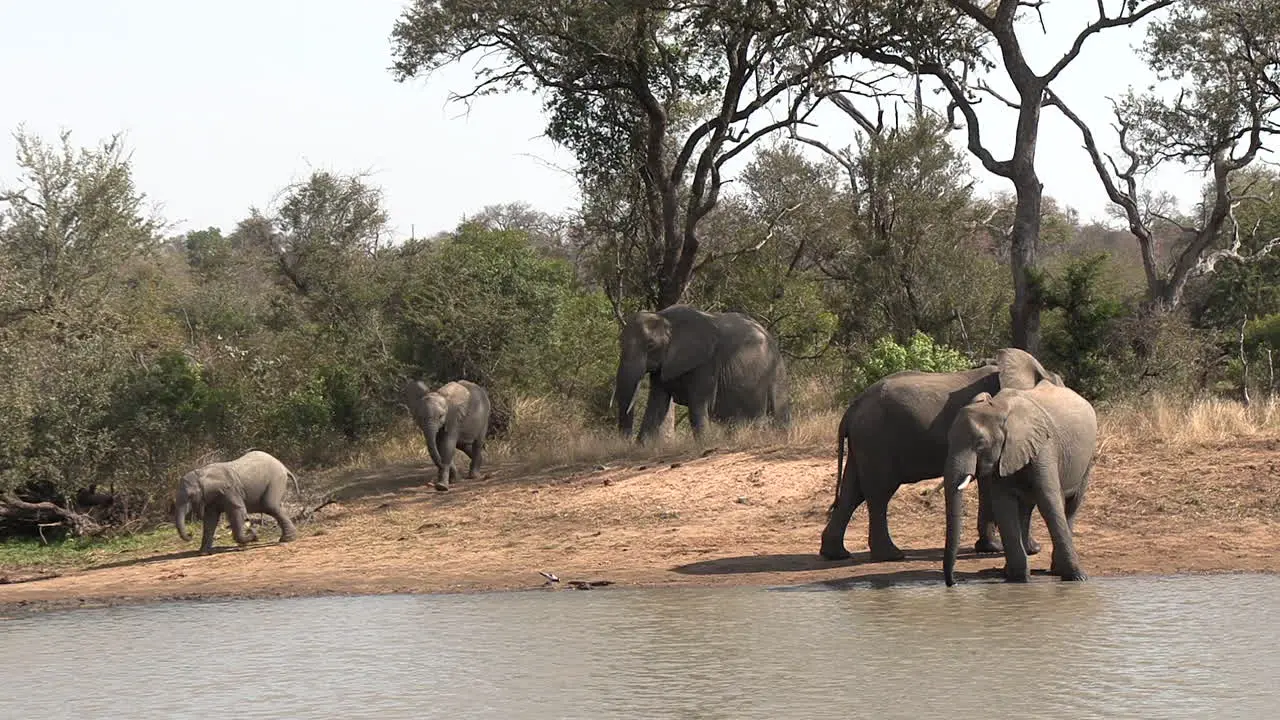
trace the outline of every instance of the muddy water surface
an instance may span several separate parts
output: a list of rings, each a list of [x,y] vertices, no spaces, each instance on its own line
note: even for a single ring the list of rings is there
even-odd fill
[[[65,612],[0,621],[0,718],[578,718],[662,718],[939,717],[1188,718],[1275,717],[1280,710],[1280,577],[1264,574],[1162,578],[1109,578],[1073,585],[1041,578],[1026,586],[972,582],[948,590],[940,583],[850,588],[596,590],[441,596],[384,596],[176,603]]]

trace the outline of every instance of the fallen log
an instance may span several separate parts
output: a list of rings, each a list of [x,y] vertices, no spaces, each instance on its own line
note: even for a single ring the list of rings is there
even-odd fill
[[[57,505],[49,501],[29,502],[10,494],[0,495],[0,518],[27,521],[37,525],[44,523],[50,518],[59,518],[62,524],[70,528],[73,535],[84,537],[94,537],[104,532],[106,528],[92,517]]]

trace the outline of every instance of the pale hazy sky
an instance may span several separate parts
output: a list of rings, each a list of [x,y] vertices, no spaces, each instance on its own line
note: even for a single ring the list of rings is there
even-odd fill
[[[541,137],[544,125],[540,101],[530,94],[481,98],[470,110],[445,102],[450,91],[470,88],[471,65],[454,67],[429,79],[398,84],[392,80],[389,34],[405,0],[226,0],[204,3],[157,0],[0,0],[0,66],[5,68],[0,109],[0,185],[15,180],[11,131],[20,124],[53,140],[62,127],[82,146],[122,130],[132,150],[137,183],[178,231],[220,226],[228,232],[252,205],[269,209],[277,190],[317,169],[369,172],[384,189],[397,236],[451,229],[461,216],[493,203],[521,201],[554,213],[577,204],[572,155]],[[1106,95],[1119,95],[1131,84],[1146,86],[1152,79],[1134,52],[1142,31],[1110,30],[1096,36],[1054,87],[1091,124],[1106,149],[1113,143]],[[1102,215],[1107,201],[1080,146],[1079,134],[1055,109],[1045,109],[1038,166],[1046,191],[1089,217]],[[1030,26],[1022,31],[1033,67],[1044,71],[1095,13],[1095,2],[1055,0],[1046,12],[1049,36]],[[1007,157],[1013,112],[990,100],[983,103],[984,134],[997,158]],[[813,134],[839,146],[852,142],[850,124],[834,109],[823,113]],[[1177,170],[1161,173],[1161,188],[1188,198],[1202,180],[1197,172]],[[974,173],[983,189],[1006,190],[1008,183],[979,169]]]

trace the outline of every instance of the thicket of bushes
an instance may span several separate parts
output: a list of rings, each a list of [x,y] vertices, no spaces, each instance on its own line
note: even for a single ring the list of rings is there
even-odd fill
[[[557,219],[518,205],[485,208],[449,233],[390,243],[380,191],[361,178],[321,172],[284,191],[282,203],[268,214],[254,209],[230,233],[214,228],[173,235],[144,213],[145,197],[134,185],[127,156],[115,140],[87,149],[19,134],[21,176],[5,184],[0,227],[0,496],[72,506],[78,493],[94,484],[117,500],[99,513],[121,524],[163,513],[177,476],[204,460],[261,447],[301,470],[332,465],[397,433],[412,433],[397,393],[408,376],[435,384],[461,377],[484,383],[494,396],[496,436],[517,433],[520,403],[555,407],[570,426],[612,431],[611,397],[619,317],[646,305],[645,258],[628,253],[626,224],[604,222],[594,211]],[[807,377],[826,378],[831,396],[807,399],[797,411],[834,409],[884,374],[909,368],[943,371],[966,367],[1008,343],[1009,283],[1000,235],[979,219],[1007,209],[1008,198],[975,198],[959,157],[936,127],[923,127],[861,156],[877,168],[885,153],[929,152],[931,183],[904,172],[886,175],[873,192],[785,144],[761,149],[744,175],[744,189],[728,196],[708,219],[703,242],[714,261],[697,274],[684,299],[700,308],[749,312],[779,335],[798,385]],[[1248,382],[1255,394],[1274,388],[1273,356],[1280,347],[1280,261],[1231,266],[1201,280],[1183,312],[1156,312],[1144,308],[1127,236],[1056,213],[1044,243],[1044,362],[1095,401],[1104,402],[1155,389],[1240,394]],[[1,532],[27,528],[11,516]],[[896,214],[893,226],[875,221],[888,210]]]

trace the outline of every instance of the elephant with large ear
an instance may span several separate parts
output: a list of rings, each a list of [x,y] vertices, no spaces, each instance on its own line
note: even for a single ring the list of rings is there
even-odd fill
[[[296,528],[281,506],[291,479],[298,494],[297,476],[280,461],[266,452],[251,449],[236,460],[206,464],[185,474],[179,483],[175,507],[175,525],[182,540],[189,541],[191,537],[186,527],[186,516],[193,506],[202,510],[203,537],[200,549],[200,554],[210,554],[217,526],[222,514],[226,513],[235,541],[241,545],[258,540],[256,532],[246,527],[246,518],[248,513],[265,513],[274,518],[281,529],[280,543],[296,540]]]
[[[979,393],[995,394],[1003,388],[1031,388],[1041,381],[1062,385],[1062,378],[1044,368],[1034,356],[1018,348],[1003,348],[978,368],[948,373],[905,371],[886,376],[864,390],[851,402],[837,429],[837,471],[835,496],[821,539],[820,556],[833,560],[848,558],[850,554],[844,546],[844,534],[856,508],[865,500],[869,515],[868,544],[872,561],[895,561],[904,557],[889,533],[887,518],[888,504],[899,486],[942,476],[948,451],[948,432],[958,412]],[[1002,550],[985,492],[980,484],[979,499],[977,553],[994,553]],[[1030,555],[1039,552],[1039,545],[1030,535],[1028,510],[1022,546]],[[848,464],[844,464],[846,442],[848,447]]]
[[[745,423],[769,416],[775,428],[789,428],[791,418],[787,370],[775,337],[759,323],[745,315],[733,312],[709,313],[684,305],[675,305],[656,312],[638,312],[629,317],[620,333],[620,357],[616,376],[614,399],[618,406],[618,429],[628,438],[632,433],[634,408],[640,382],[647,373],[650,380],[647,405],[637,440],[643,443],[653,436],[669,411],[672,401],[689,408],[689,421],[696,438],[703,435],[708,419],[724,424]]]
[[[1004,545],[1006,579],[1015,583],[1029,580],[1027,556],[1019,542],[1010,542],[1022,531],[1022,517],[1037,506],[1054,543],[1049,571],[1065,580],[1085,580],[1073,542],[1074,519],[1084,497],[1096,455],[1097,421],[1092,404],[1070,389],[1044,380],[1029,390],[1005,388],[993,396],[982,392],[960,411],[949,430],[949,446],[944,479],[947,516],[943,571],[946,585],[954,585],[954,567],[963,511],[962,490],[976,480],[980,491],[986,490]]]
[[[450,481],[457,478],[459,473],[454,461],[455,450],[463,450],[471,459],[467,478],[474,478],[482,464],[491,407],[488,393],[481,385],[465,380],[450,382],[431,392],[422,381],[410,380],[405,384],[404,399],[424,436],[431,457],[438,471],[434,486],[437,491],[447,491],[450,487]]]

